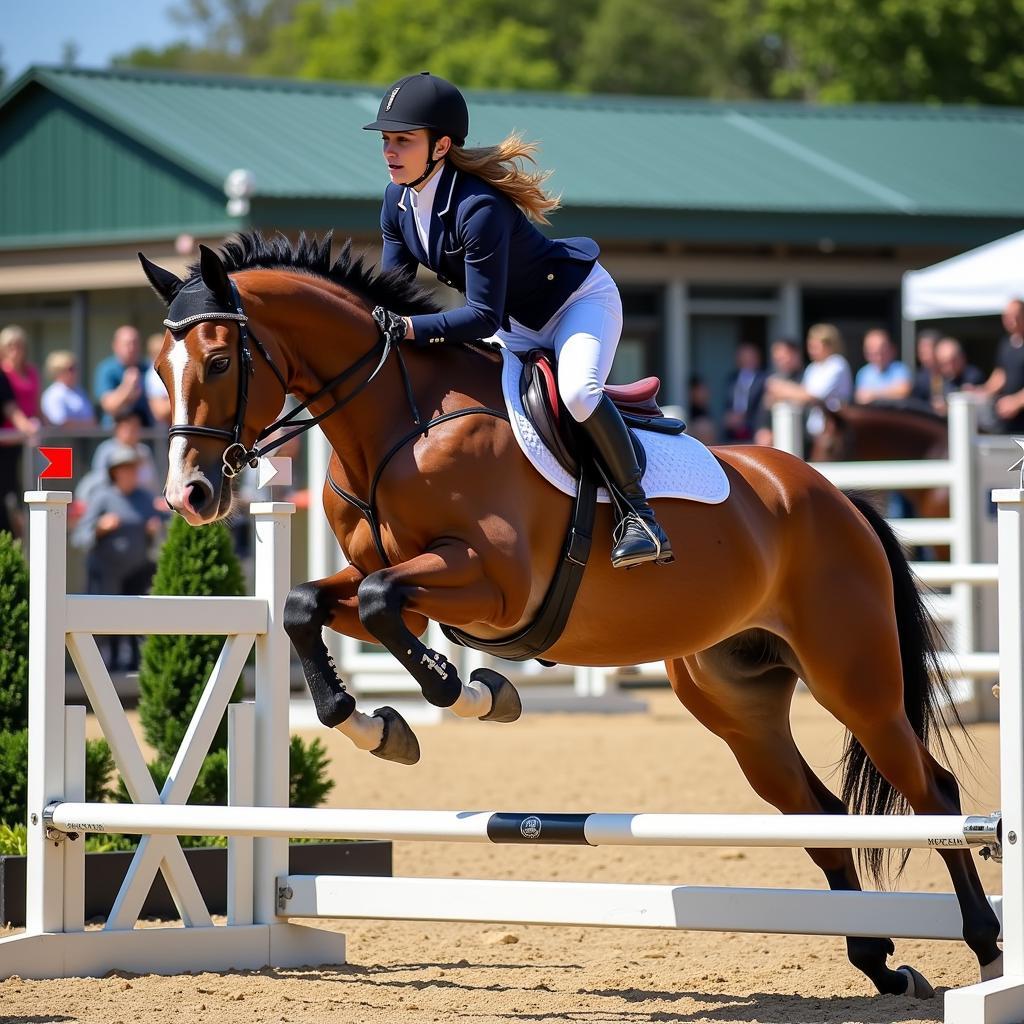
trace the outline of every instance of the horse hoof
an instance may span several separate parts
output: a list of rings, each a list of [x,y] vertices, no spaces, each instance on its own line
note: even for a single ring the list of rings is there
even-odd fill
[[[1001,952],[993,961],[986,965],[980,965],[980,980],[983,982],[995,979],[1003,976],[1003,955]]]
[[[511,682],[496,672],[486,668],[478,668],[471,673],[470,680],[482,683],[490,691],[492,699],[491,711],[479,718],[483,721],[510,722],[518,720],[522,713],[522,704],[519,694]]]
[[[924,976],[915,969],[907,965],[901,965],[898,969],[898,973],[904,974],[907,978],[907,988],[904,994],[910,997],[921,999],[929,999],[934,997],[935,993],[933,988]]]
[[[376,710],[373,715],[382,719],[384,723],[383,739],[379,745],[371,751],[373,755],[386,760],[402,764],[411,765],[417,763],[420,758],[420,750],[417,738],[401,715],[393,708],[385,706]]]

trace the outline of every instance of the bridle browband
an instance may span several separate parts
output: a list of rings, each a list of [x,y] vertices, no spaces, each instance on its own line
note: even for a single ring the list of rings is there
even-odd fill
[[[356,397],[375,379],[400,339],[397,318],[389,318],[383,307],[376,307],[372,314],[381,336],[375,345],[346,369],[326,383],[314,394],[261,430],[256,437],[252,448],[247,448],[241,441],[248,401],[249,378],[255,373],[255,364],[250,344],[250,340],[274,372],[286,398],[290,392],[287,382],[265,346],[249,328],[240,295],[234,281],[229,278],[234,310],[213,310],[175,321],[165,320],[164,324],[175,331],[203,320],[229,320],[237,323],[239,336],[239,362],[238,395],[234,425],[229,429],[203,425],[175,424],[168,428],[168,437],[193,435],[218,438],[229,442],[222,456],[224,477],[233,478],[246,466],[256,468],[258,459],[317,425]],[[282,436],[261,447],[259,443],[281,428],[290,424],[320,398],[348,380],[355,373],[378,355],[377,364],[367,378],[324,411],[303,421]],[[400,321],[403,332],[405,323]]]

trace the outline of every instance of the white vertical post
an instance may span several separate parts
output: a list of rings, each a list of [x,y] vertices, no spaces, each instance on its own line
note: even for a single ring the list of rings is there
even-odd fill
[[[804,457],[803,416],[803,410],[801,406],[786,402],[777,402],[772,408],[772,419],[773,447],[802,458]]]
[[[663,404],[681,406],[689,417],[689,392],[688,383],[691,360],[689,331],[688,300],[688,287],[686,281],[680,278],[674,278],[666,284],[665,301],[665,330],[664,347],[665,385]]]
[[[254,806],[256,802],[254,781],[256,768],[255,747],[255,705],[250,702],[230,704],[228,708],[228,806]],[[248,925],[253,923],[254,878],[253,869],[254,839],[249,836],[232,836],[228,838],[227,911],[227,925]]]
[[[1024,977],[1024,698],[1021,693],[1024,686],[1024,490],[996,490],[993,495],[998,504],[1000,705],[1000,776],[1003,841],[1003,896],[1004,974]]]
[[[30,934],[64,931],[64,844],[46,840],[43,812],[46,805],[64,797],[65,685],[66,534],[67,507],[71,500],[71,493],[32,491],[24,496],[29,509],[30,621],[29,633],[28,760],[28,809],[26,904],[26,931]]]
[[[252,503],[256,543],[255,594],[267,601],[269,617],[267,633],[256,639],[255,726],[256,758],[254,782],[256,806],[285,807],[289,801],[289,745],[290,645],[283,627],[284,604],[291,584],[289,576],[291,533],[291,518],[296,506],[286,502]],[[276,922],[276,878],[288,874],[288,838],[256,839],[254,849],[254,918],[256,923],[267,924]]]
[[[67,932],[84,931],[85,885],[85,835],[81,834],[77,840],[66,840],[63,845],[63,897],[64,901],[63,930]],[[68,801],[86,800],[86,755],[85,731],[86,711],[84,706],[77,705],[65,707],[65,747],[64,756],[65,766],[64,799]]]
[[[332,575],[340,569],[342,559],[338,544],[325,514],[320,496],[320,490],[327,475],[332,449],[325,435],[318,428],[306,433],[307,457],[307,478],[310,496],[307,514],[307,578],[313,580]]]
[[[778,333],[795,340],[799,340],[802,328],[802,290],[799,282],[793,279],[788,279],[781,284],[779,291],[780,309],[778,317]]]
[[[1024,696],[1021,689],[1024,682],[1024,490],[994,490],[993,499],[998,505],[1000,717],[1000,798],[1002,818],[1002,873],[1003,977],[946,992],[944,1015],[946,1024],[1018,1024],[1024,1017]]]
[[[950,514],[954,531],[951,546],[951,561],[957,564],[974,564],[980,560],[980,506],[979,463],[977,445],[978,406],[972,395],[953,393],[948,399],[949,455],[952,471],[950,491]],[[970,654],[978,649],[978,610],[979,594],[976,588],[966,583],[958,583],[951,588],[954,613],[953,651],[957,654]],[[971,720],[995,720],[999,713],[988,681],[974,680],[970,683],[972,698],[969,711]]]

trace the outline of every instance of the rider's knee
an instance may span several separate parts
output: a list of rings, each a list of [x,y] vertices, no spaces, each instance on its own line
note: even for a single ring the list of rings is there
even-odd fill
[[[600,401],[603,393],[603,388],[598,382],[590,380],[567,382],[560,380],[559,385],[560,394],[566,407],[576,422],[582,423],[593,413]]]

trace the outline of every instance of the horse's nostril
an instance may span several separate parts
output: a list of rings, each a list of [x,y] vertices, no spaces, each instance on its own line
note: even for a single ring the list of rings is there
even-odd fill
[[[196,514],[201,514],[212,501],[214,496],[212,487],[205,480],[196,480],[186,488],[186,503]]]

